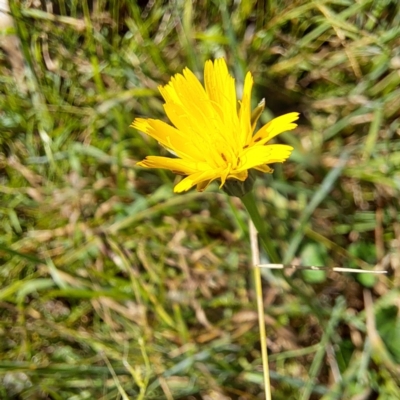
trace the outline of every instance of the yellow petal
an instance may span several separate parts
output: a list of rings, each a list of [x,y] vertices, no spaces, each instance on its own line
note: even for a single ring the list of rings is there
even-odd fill
[[[207,185],[214,180],[220,177],[220,171],[212,170],[197,172],[188,176],[181,181],[175,186],[174,191],[176,193],[178,193],[189,190],[191,188],[196,185],[201,185],[198,187],[203,188],[203,182],[207,182]]]
[[[204,151],[200,148],[199,150],[192,141],[180,131],[160,120],[136,118],[131,126],[134,128],[147,134],[155,139],[165,147],[174,151],[176,155],[182,158],[187,158],[192,160],[205,161],[205,156]]]
[[[274,170],[267,165],[260,165],[253,168],[255,169],[262,172],[272,174]]]
[[[216,127],[220,129],[223,124],[218,114],[215,110],[205,90],[195,75],[190,70],[186,68],[182,74],[175,75],[167,85],[159,88],[162,95],[166,101],[164,108],[168,117],[176,128],[191,135],[197,136],[203,140],[208,142],[210,137],[210,132],[214,131]]]
[[[148,168],[159,168],[171,170],[175,173],[183,175],[189,175],[195,173],[199,171],[199,167],[208,167],[206,164],[205,166],[199,163],[181,159],[164,157],[156,156],[147,156],[145,159],[137,163],[136,165]]]
[[[278,162],[284,162],[290,155],[293,149],[291,146],[286,145],[276,144],[277,145],[257,146],[253,146],[244,150],[240,158],[240,165],[237,169],[237,171],[248,170],[248,169],[267,164]]]
[[[229,73],[225,60],[221,58],[214,61],[214,63],[210,60],[206,62],[204,73],[204,81],[206,92],[215,109],[219,114],[222,120],[229,121],[233,119],[237,119],[237,107],[236,109],[237,102],[234,78]]]
[[[220,188],[225,184],[227,178],[230,173],[231,169],[231,165],[229,164],[227,168],[223,171],[220,177],[221,181]]]
[[[237,102],[235,86],[235,80],[229,73],[226,63],[224,59],[218,59],[213,62],[208,60],[205,65],[204,76],[204,82],[207,94],[214,109],[219,118],[222,122],[222,126],[218,124],[217,135],[221,143],[225,142],[224,147],[229,146],[236,148],[240,148],[240,128],[237,110]]]
[[[166,102],[180,103],[186,106],[190,106],[190,104],[187,104],[185,100],[195,98],[206,99],[206,93],[203,87],[197,78],[192,71],[187,68],[185,68],[181,74],[177,74],[173,76],[168,84],[164,86],[160,86],[159,89]]]
[[[263,112],[265,108],[265,99],[263,98],[252,112],[251,117],[251,130],[254,131],[257,123]]]
[[[199,192],[203,192],[209,185],[212,181],[210,180],[206,180],[204,181],[203,181],[197,184],[196,190]]]
[[[221,149],[228,153],[228,158],[232,158],[235,153],[232,149],[232,140],[230,136],[227,132],[235,132],[238,130],[228,127],[226,121],[221,117],[224,113],[219,111],[222,107],[215,104],[210,98],[196,77],[187,67],[182,74],[178,74],[173,77],[168,85],[159,88],[161,93],[166,101],[164,108],[167,115],[170,120],[186,139],[185,146],[190,141],[193,147],[201,149],[198,155],[199,159],[204,160],[208,160],[209,164],[218,169],[221,165]],[[179,150],[183,152],[184,148]],[[235,115],[237,120],[236,110]]]
[[[252,134],[251,121],[251,93],[253,84],[253,80],[252,76],[250,72],[248,72],[245,78],[242,101],[241,101],[239,113],[240,125],[240,143],[242,147],[247,144],[250,140]]]
[[[292,121],[296,121],[299,117],[299,113],[295,112],[285,114],[274,119],[259,129],[259,130],[253,137],[250,146],[253,144],[259,145],[263,145],[271,139],[277,135],[283,132],[287,131],[292,130],[298,126]]]
[[[227,177],[230,179],[236,179],[242,181],[246,180],[248,176],[248,171],[246,170],[244,170],[239,172],[237,171],[233,172]]]
[[[159,88],[165,101],[164,109],[174,127],[159,120],[136,118],[132,125],[155,139],[163,146],[174,153],[178,158],[149,156],[136,165],[148,168],[164,168],[186,177],[174,187],[174,192],[183,192],[196,185],[198,191],[203,191],[214,179],[219,179],[222,187],[228,179],[247,180],[248,170],[254,168],[267,174],[273,171],[267,164],[286,161],[293,148],[286,145],[265,145],[268,141],[278,134],[295,128],[299,113],[290,113],[274,119],[263,127],[252,137],[252,133],[265,105],[261,102],[251,114],[251,95],[253,83],[252,74],[246,73],[242,99],[238,109],[234,79],[229,73],[226,63],[223,59],[206,62],[204,74],[204,88],[193,72],[186,67],[181,74],[176,74],[167,85]]]

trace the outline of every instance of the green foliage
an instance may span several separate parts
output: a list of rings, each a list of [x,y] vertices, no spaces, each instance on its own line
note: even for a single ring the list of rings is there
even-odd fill
[[[325,266],[327,262],[326,249],[319,243],[307,243],[303,248],[301,252],[301,257],[302,265],[315,266]],[[325,281],[326,277],[326,271],[322,270],[318,270],[314,271],[310,270],[303,270],[302,273],[304,280],[309,283],[320,283]]]
[[[319,276],[265,274],[265,306],[274,399],[311,399],[400,398],[398,333],[400,125],[399,59],[400,9],[398,0],[250,1],[154,1],[100,0],[95,2],[55,0],[47,10],[31,8],[33,2],[9,1],[20,45],[0,52],[0,399],[159,399],[262,398],[258,328],[250,271],[251,258],[245,209],[214,186],[204,193],[172,194],[174,175],[134,167],[145,155],[165,153],[155,142],[128,127],[136,116],[166,119],[157,87],[187,65],[201,76],[204,60],[225,56],[240,89],[245,71],[252,70],[255,80],[254,107],[265,97],[266,108],[260,122],[290,110],[302,112],[299,128],[278,138],[296,148],[289,162],[276,166],[273,177],[259,176],[255,185],[260,210],[268,225],[268,241],[285,263],[300,262],[332,266],[388,269],[389,275],[373,279],[363,274],[361,285],[351,276],[336,273]],[[372,293],[375,305],[367,306],[367,293]],[[376,319],[367,325],[367,315]]]
[[[350,244],[348,249],[350,254],[363,260],[367,262],[371,265],[374,265],[376,262],[376,249],[374,244],[370,242],[367,243],[363,242],[354,242]],[[376,277],[373,275],[362,274],[355,277],[360,283],[366,287],[373,287],[376,283]],[[356,268],[355,264],[352,260],[349,264],[351,267]]]
[[[394,306],[389,307],[379,310],[376,316],[376,320],[377,328],[387,348],[393,357],[396,363],[400,364],[400,345],[397,338],[399,337],[400,333],[400,326],[399,311],[398,307]]]

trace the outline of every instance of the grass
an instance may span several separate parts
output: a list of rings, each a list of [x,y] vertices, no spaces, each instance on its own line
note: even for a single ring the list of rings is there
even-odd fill
[[[212,187],[206,192],[175,195],[172,191],[174,175],[134,167],[145,155],[162,153],[157,144],[128,127],[135,116],[165,118],[157,88],[186,65],[200,74],[206,59],[225,56],[240,87],[245,71],[251,70],[255,78],[254,105],[265,96],[267,108],[262,122],[287,111],[301,111],[300,127],[279,139],[296,147],[288,163],[276,166],[273,177],[258,176],[256,192],[261,213],[269,223],[268,238],[284,262],[364,268],[370,266],[387,269],[389,275],[377,277],[330,273],[326,275],[264,273],[263,279],[273,399],[400,399],[399,261],[400,117],[399,61],[400,7],[396,0],[254,1],[140,2],[117,0],[94,3],[55,0],[54,11],[30,8],[13,0],[10,4],[25,65],[24,77],[17,75],[6,52],[0,52],[0,366],[0,399],[263,399],[261,361],[246,214],[240,203]]]

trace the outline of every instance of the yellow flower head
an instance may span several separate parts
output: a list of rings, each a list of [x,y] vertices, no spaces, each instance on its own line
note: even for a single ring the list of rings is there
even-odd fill
[[[204,74],[204,88],[190,69],[185,68],[182,74],[176,74],[167,85],[159,89],[165,101],[164,109],[173,126],[159,120],[136,118],[131,126],[147,134],[157,140],[164,147],[176,154],[177,158],[154,156],[148,156],[136,165],[148,168],[164,168],[186,177],[175,186],[174,192],[184,192],[197,185],[197,191],[203,191],[213,180],[220,179],[222,188],[227,179],[236,179],[244,182],[248,176],[248,170],[253,168],[270,174],[272,170],[267,164],[286,161],[293,149],[291,146],[279,144],[267,144],[273,137],[285,131],[291,130],[298,126],[292,122],[297,120],[299,114],[295,112],[286,114],[274,119],[262,127],[253,135],[254,129],[257,121],[251,121],[251,93],[253,82],[252,74],[248,72],[245,79],[242,99],[238,107],[234,79],[229,73],[224,58],[206,62]]]

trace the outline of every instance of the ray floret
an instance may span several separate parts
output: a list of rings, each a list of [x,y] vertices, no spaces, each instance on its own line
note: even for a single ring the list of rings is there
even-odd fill
[[[253,78],[249,71],[245,77],[242,100],[238,103],[236,95],[234,78],[230,75],[224,58],[213,61],[206,61],[204,72],[204,87],[190,69],[185,68],[181,74],[176,74],[167,85],[158,87],[165,101],[164,109],[172,125],[159,120],[136,118],[131,126],[154,138],[164,147],[170,150],[177,158],[149,156],[136,165],[148,168],[163,168],[185,177],[174,188],[174,192],[184,192],[196,186],[198,191],[204,191],[213,180],[219,180],[221,188],[228,179],[247,180],[249,169],[254,169],[267,173],[273,172],[268,164],[284,162],[290,155],[293,149],[290,145],[267,143],[279,133],[295,129],[298,124],[294,123],[298,118],[300,113],[294,112],[277,117],[266,124],[254,133],[255,124],[252,120],[251,97]]]

